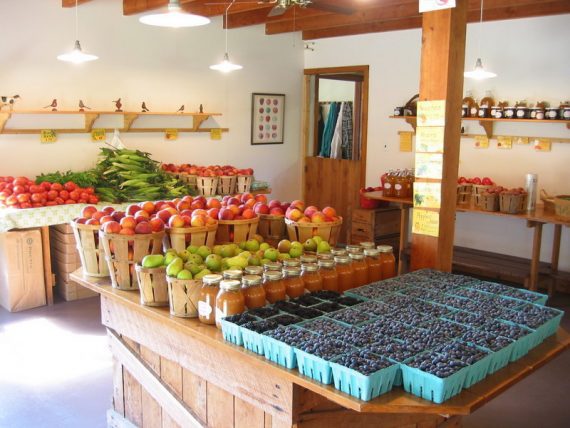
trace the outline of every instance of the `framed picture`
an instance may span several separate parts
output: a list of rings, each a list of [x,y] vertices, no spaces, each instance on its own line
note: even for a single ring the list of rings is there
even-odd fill
[[[252,145],[273,144],[283,144],[284,140],[284,120],[285,98],[285,94],[274,94],[252,93],[252,111],[251,142]]]

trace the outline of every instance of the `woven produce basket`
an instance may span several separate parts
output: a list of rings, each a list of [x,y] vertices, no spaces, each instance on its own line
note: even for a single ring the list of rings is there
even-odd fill
[[[287,232],[284,215],[279,215],[261,214],[259,217],[258,232],[268,243],[272,245],[273,243],[278,242],[283,239],[287,236]]]
[[[524,211],[526,207],[527,193],[522,194],[502,193],[499,195],[500,203],[500,211],[504,213],[512,214],[516,214],[520,213]]]
[[[72,221],[71,223],[84,274],[96,277],[109,277],[109,271],[103,248],[100,246],[99,233],[100,226],[96,226],[81,224]]]
[[[294,241],[303,242],[310,238],[317,235],[329,242],[331,246],[336,245],[342,224],[342,216],[337,221],[320,223],[300,223],[292,221],[286,218],[285,221],[287,228],[289,240]]]
[[[570,195],[558,195],[554,198],[554,202],[555,214],[556,216],[566,220],[570,218]]]
[[[469,184],[458,184],[457,189],[457,205],[470,205],[473,201],[473,184],[467,183]]]
[[[201,227],[171,228],[167,228],[164,240],[164,248],[167,249],[172,248],[179,252],[183,251],[190,245],[200,246],[205,245],[209,247],[213,247],[215,242],[216,232],[218,228],[218,223],[212,225]]]
[[[194,189],[198,188],[197,187],[197,180],[198,176],[196,175],[192,175],[185,173],[180,173],[178,177],[178,178],[188,186]]]
[[[236,185],[236,193],[245,193],[250,192],[252,181],[253,183],[253,176],[251,175],[239,175],[237,176]]]
[[[259,221],[259,217],[256,218],[243,220],[218,220],[218,229],[217,229],[215,242],[218,244],[233,243],[237,243],[246,241],[252,238],[256,234]]]
[[[103,247],[112,283],[112,287],[121,290],[138,290],[138,285],[134,267],[136,263],[140,263],[146,255],[162,253],[162,243],[165,231],[148,234],[131,235],[109,234],[99,230],[99,240]]]
[[[478,208],[484,211],[488,211],[493,212],[499,211],[499,195],[495,193],[482,193],[479,197],[479,203]]]
[[[217,195],[230,195],[236,193],[236,176],[219,176],[217,186]]]
[[[216,194],[218,183],[218,177],[197,177],[196,184],[199,194],[205,196],[213,196]]]
[[[472,191],[473,202],[474,206],[479,206],[481,197],[482,194],[487,192],[490,188],[494,187],[494,185],[481,185],[473,184],[472,187],[473,193]]]
[[[540,198],[543,202],[544,206],[544,212],[547,213],[555,213],[555,206],[554,197],[549,195],[544,189],[541,189],[540,194]]]
[[[137,263],[135,269],[139,286],[141,304],[147,306],[169,306],[168,291],[168,286],[166,278],[166,267],[164,266],[153,268],[145,268]]]
[[[198,317],[198,304],[202,282],[198,280],[183,280],[167,277],[170,314],[174,316],[188,318],[194,318]]]

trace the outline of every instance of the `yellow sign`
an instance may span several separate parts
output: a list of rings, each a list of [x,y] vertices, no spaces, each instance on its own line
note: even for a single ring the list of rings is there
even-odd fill
[[[416,130],[416,152],[444,153],[444,127],[420,127],[418,126]]]
[[[178,138],[178,130],[176,129],[166,129],[165,132],[165,139],[168,140],[177,140]]]
[[[527,137],[513,137],[514,139],[514,143],[520,145],[528,145],[529,143],[529,138]]]
[[[551,151],[551,140],[547,138],[539,138],[533,140],[533,146],[535,151],[543,152],[547,152]]]
[[[413,201],[414,207],[431,208],[441,208],[441,183],[434,183],[420,182],[416,181],[414,184],[414,192]]]
[[[416,153],[415,160],[415,165],[416,177],[419,178],[442,179],[443,161],[443,154],[423,153]]]
[[[512,138],[507,136],[498,136],[497,139],[497,148],[502,149],[512,149]]]
[[[439,236],[439,213],[436,211],[431,211],[423,209],[413,209],[412,229],[412,233],[437,237]]]
[[[485,149],[489,148],[489,141],[488,137],[484,136],[476,136],[475,139],[475,148]]]
[[[92,141],[97,142],[101,141],[105,141],[106,136],[106,132],[105,129],[92,129],[91,133],[91,137]]]
[[[210,131],[210,139],[213,140],[221,140],[222,138],[222,132],[221,128],[212,128]]]
[[[405,131],[401,131],[400,133],[399,131],[400,141],[400,151],[403,152],[411,152],[412,150],[412,132]]]
[[[57,139],[57,136],[55,130],[41,130],[40,137],[40,142],[43,143],[55,143]]]
[[[445,108],[446,104],[445,100],[437,100],[435,101],[419,101],[417,105],[417,126],[445,126]]]

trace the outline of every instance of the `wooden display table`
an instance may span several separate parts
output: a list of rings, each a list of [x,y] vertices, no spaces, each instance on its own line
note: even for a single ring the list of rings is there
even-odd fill
[[[442,404],[435,404],[409,394],[398,388],[369,402],[362,401],[299,374],[297,370],[288,370],[258,355],[224,341],[221,332],[214,327],[201,324],[198,320],[172,317],[167,308],[156,308],[139,305],[139,293],[112,289],[109,278],[85,277],[80,269],[72,274],[72,279],[84,286],[101,294],[102,323],[108,328],[111,349],[115,360],[113,410],[109,412],[109,426],[121,426],[124,417],[139,426],[193,426],[262,428],[291,426],[304,427],[367,426],[388,427],[411,426],[433,427],[440,426],[460,426],[461,416],[469,414],[547,362],[570,345],[570,335],[562,329],[524,357]]]

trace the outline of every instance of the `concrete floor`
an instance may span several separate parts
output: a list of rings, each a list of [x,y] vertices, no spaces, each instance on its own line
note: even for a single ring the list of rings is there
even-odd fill
[[[106,426],[106,411],[111,407],[112,385],[112,361],[106,342],[105,331],[100,322],[99,297],[72,302],[59,302],[51,307],[44,307],[12,314],[0,308],[0,428],[59,427],[101,428]],[[465,428],[526,428],[565,428],[570,426],[570,352],[567,351],[463,420]],[[567,312],[563,322],[563,327],[570,331],[570,295],[553,299],[549,305],[563,309]]]

